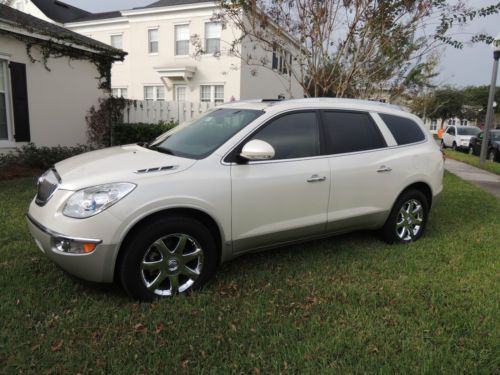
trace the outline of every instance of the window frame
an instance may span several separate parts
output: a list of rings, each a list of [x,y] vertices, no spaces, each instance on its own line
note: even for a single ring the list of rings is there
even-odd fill
[[[376,112],[381,121],[383,125],[387,130],[396,143],[395,146],[388,146],[389,148],[410,147],[427,142],[429,140],[430,132],[426,127],[421,125],[418,121],[416,121],[410,117],[399,114],[390,113],[384,112]],[[418,128],[423,135],[423,139],[418,141],[404,144],[399,144],[396,138],[383,118],[382,115],[386,115],[390,116],[399,117],[405,119],[414,123]],[[446,134],[451,126],[448,126],[443,134],[443,136]]]
[[[200,84],[199,87],[199,94],[200,102],[203,103],[223,104],[224,102],[225,88],[225,84],[215,83],[210,83],[208,84]],[[210,87],[210,94],[209,101],[203,100],[202,95],[202,87]],[[216,98],[216,86],[222,86],[223,90],[223,95],[222,99],[220,99]]]
[[[177,57],[185,57],[189,56],[189,52],[190,32],[190,24],[188,23],[181,23],[179,24],[175,24],[174,27],[174,56]],[[178,40],[177,37],[177,28],[179,27],[187,27],[188,33],[188,39],[184,40]],[[184,42],[187,41],[188,43],[188,49],[187,54],[180,54],[178,53],[177,42]]]
[[[159,54],[159,27],[151,27],[147,28],[147,37],[148,51],[149,55],[155,56]],[[156,31],[157,33],[157,40],[153,41],[151,39],[151,33],[152,31]],[[154,52],[152,52],[152,43],[156,43],[156,51]]]
[[[7,139],[0,139],[0,148],[11,148],[16,146],[16,142],[14,138],[14,118],[13,109],[12,88],[12,84],[9,65],[10,63],[10,56],[0,53],[0,62],[4,64],[4,68],[5,99],[6,117],[7,135]],[[2,64],[0,64],[0,69],[2,69]]]
[[[325,146],[324,150],[325,154],[329,157],[335,157],[354,154],[358,154],[371,152],[375,152],[387,149],[391,147],[388,141],[381,130],[379,125],[372,115],[371,111],[363,110],[348,110],[332,108],[333,109],[325,108],[321,108],[320,111],[322,129],[323,133],[322,135]],[[377,133],[385,146],[373,149],[365,150],[352,151],[340,153],[329,153],[330,146],[328,143],[328,139],[326,126],[325,112],[346,113],[359,114],[366,115],[371,123],[375,128]]]
[[[223,163],[228,164],[234,163],[239,164],[258,164],[279,163],[328,157],[325,153],[325,140],[323,131],[324,131],[322,120],[320,113],[320,109],[314,108],[301,108],[303,109],[291,110],[287,110],[277,114],[266,120],[234,146],[222,159]],[[309,156],[300,158],[251,161],[241,158],[240,155],[243,148],[256,134],[275,121],[285,116],[293,114],[298,114],[300,113],[314,113],[316,117],[318,127],[319,145],[319,154],[314,156]]]
[[[117,90],[118,92],[118,96],[115,96],[116,97],[121,98],[128,99],[128,87],[126,86],[119,86],[117,87],[113,87],[111,88],[112,96],[114,96],[113,93],[113,90]],[[123,96],[123,90],[127,91],[126,92],[126,96]]]
[[[204,22],[204,55],[211,56],[216,55],[221,53],[222,30],[222,26],[220,22],[209,21],[205,21],[207,22]],[[218,25],[220,29],[219,32],[219,37],[217,38],[207,38],[207,28],[209,24],[214,24]],[[210,39],[214,39],[212,40],[218,39],[219,41],[219,46],[218,50],[213,52],[209,52],[207,46],[207,40]]]
[[[156,84],[144,84],[143,87],[143,100],[146,101],[154,101],[152,102],[162,101],[162,102],[166,101],[166,90],[164,85]],[[146,88],[150,88],[149,87],[153,88],[153,98],[151,99],[146,99]],[[159,87],[163,87],[164,92],[164,96],[162,99],[158,99],[158,89]]]

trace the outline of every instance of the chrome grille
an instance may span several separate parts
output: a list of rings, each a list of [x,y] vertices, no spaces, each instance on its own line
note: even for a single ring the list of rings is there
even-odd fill
[[[37,189],[37,193],[35,201],[38,206],[44,206],[50,199],[56,190],[61,180],[56,170],[54,169],[50,169],[42,175],[38,180]]]

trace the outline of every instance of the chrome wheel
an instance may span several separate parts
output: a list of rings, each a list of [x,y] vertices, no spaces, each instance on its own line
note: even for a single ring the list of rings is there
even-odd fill
[[[204,254],[203,250],[197,241],[192,237],[186,234],[180,234],[176,233],[165,236],[155,241],[146,251],[140,265],[141,277],[142,281],[146,288],[155,294],[161,296],[170,296],[178,292],[181,293],[189,289],[195,282],[202,272],[204,261]]]
[[[421,231],[424,220],[424,208],[422,204],[415,199],[411,199],[403,204],[398,214],[396,222],[396,234],[400,240],[407,242],[413,240],[419,233]]]
[[[471,147],[469,147],[468,153],[471,155],[473,155],[474,151],[473,153],[473,148]]]
[[[489,152],[488,155],[487,160],[488,158],[488,160],[493,162],[495,159],[495,153],[493,150]]]

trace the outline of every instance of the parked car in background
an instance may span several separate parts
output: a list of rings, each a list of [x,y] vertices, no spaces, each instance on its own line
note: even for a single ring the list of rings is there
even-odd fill
[[[491,161],[495,161],[500,162],[500,128],[495,130],[491,130],[488,144],[487,153],[487,159]],[[484,133],[480,132],[477,136],[471,138],[470,143],[469,149],[469,153],[479,156],[481,151]]]
[[[441,143],[442,148],[450,147],[455,150],[469,151],[469,144],[471,137],[476,136],[481,130],[477,127],[469,126],[458,126],[452,125],[447,128],[442,138]]]
[[[39,247],[45,254],[69,273],[93,282],[109,282],[120,280],[125,290],[134,298],[146,300],[197,289],[207,282],[221,263],[246,253],[362,229],[379,229],[383,239],[390,243],[408,243],[418,240],[425,230],[431,208],[442,191],[444,161],[441,152],[419,118],[396,107],[374,102],[334,99],[302,99],[285,101],[247,101],[221,105],[193,122],[174,128],[148,145],[129,145],[105,149],[78,156],[56,164],[39,179],[37,195],[30,205],[28,216],[29,228]]]

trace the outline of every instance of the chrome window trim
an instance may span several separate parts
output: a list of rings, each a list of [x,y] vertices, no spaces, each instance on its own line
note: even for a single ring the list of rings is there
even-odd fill
[[[98,244],[102,243],[102,240],[96,239],[92,239],[76,237],[68,236],[59,233],[55,231],[53,231],[41,224],[37,221],[28,213],[26,216],[27,220],[36,227],[43,232],[48,235],[54,238],[63,239],[77,242]]]

